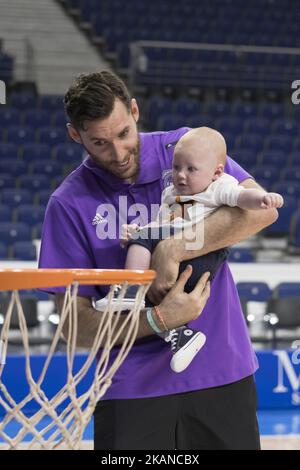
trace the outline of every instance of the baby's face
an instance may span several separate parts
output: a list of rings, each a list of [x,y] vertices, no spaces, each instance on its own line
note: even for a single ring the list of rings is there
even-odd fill
[[[192,195],[203,191],[212,183],[216,166],[214,162],[203,156],[203,158],[199,158],[199,148],[198,152],[191,148],[177,148],[174,153],[172,173],[173,183],[179,195]]]

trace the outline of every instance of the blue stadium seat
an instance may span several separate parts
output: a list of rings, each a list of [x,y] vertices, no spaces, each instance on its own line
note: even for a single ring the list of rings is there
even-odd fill
[[[119,25],[118,29],[113,30],[110,28],[104,30],[103,32],[103,36],[105,41],[106,47],[108,52],[115,52],[118,44],[124,44],[129,43],[129,34],[130,34],[128,30],[120,25]],[[163,53],[160,55],[163,56]]]
[[[264,137],[264,136],[268,135],[271,129],[271,123],[269,119],[261,117],[249,117],[245,122],[245,132],[251,133],[258,134]]]
[[[45,144],[33,143],[29,143],[31,144],[24,144],[22,147],[21,155],[24,162],[31,162],[36,160],[40,160],[44,159],[47,160],[51,159],[51,148],[49,145]]]
[[[293,140],[291,137],[284,135],[272,135],[266,139],[266,149],[273,150],[278,150],[286,152],[287,154],[291,152],[293,145]]]
[[[211,50],[198,50],[197,53],[195,60],[202,64],[205,63],[214,63],[218,62],[218,57],[219,55],[217,51]]]
[[[8,258],[8,246],[1,242],[0,243],[0,260],[4,260]]]
[[[293,35],[286,34],[278,37],[276,42],[276,38],[275,40],[275,45],[278,46],[283,47],[287,47],[291,48],[296,46],[295,45],[296,40]]]
[[[102,39],[103,31],[107,29],[111,26],[112,20],[112,19],[111,15],[107,12],[95,12],[92,17],[91,20],[92,26],[93,38],[95,37],[99,37],[99,35]]]
[[[92,17],[92,16],[95,12],[99,11],[99,4],[94,0],[86,0],[85,2],[81,2],[80,6],[81,14],[81,21],[87,22],[91,21]],[[111,9],[108,11],[115,11],[115,5],[114,1],[111,5]]]
[[[264,141],[263,137],[260,136],[262,135],[256,134],[242,134],[236,141],[236,146],[246,148],[253,151],[254,152],[258,153],[263,149]]]
[[[33,142],[35,139],[35,132],[33,128],[26,126],[28,127],[22,126],[12,126],[7,129],[7,141],[15,144],[18,145],[24,144],[29,142]]]
[[[61,164],[52,160],[40,160],[33,162],[30,166],[31,170],[33,174],[43,174],[51,178],[58,176],[62,173],[62,168]]]
[[[262,152],[259,159],[259,163],[262,165],[273,165],[277,167],[281,168],[287,165],[288,157],[286,153],[282,151],[274,150],[267,150]]]
[[[53,112],[63,110],[64,108],[64,97],[59,95],[42,95],[39,100],[39,104],[40,108],[49,111]]]
[[[226,116],[231,115],[231,107],[229,103],[228,102],[220,101],[215,101],[217,102],[212,102],[207,105],[206,111],[208,115],[217,119]]]
[[[236,136],[235,134],[229,132],[225,132],[227,133],[224,133],[224,137],[226,141],[227,151],[228,154],[230,155],[233,148],[235,148]]]
[[[0,173],[0,190],[1,190],[5,188],[11,188],[15,187],[15,181],[14,179],[10,174],[6,173]]]
[[[200,105],[198,101],[194,99],[186,97],[177,99],[174,103],[173,108],[174,113],[177,114],[181,115],[185,117],[190,117],[191,115],[199,113],[200,109]]]
[[[295,198],[300,199],[300,184],[294,181],[285,181],[283,182],[278,182],[273,184],[272,189],[273,192],[277,192],[283,195],[286,195],[291,196]]]
[[[10,222],[11,220],[12,214],[12,210],[10,206],[5,204],[0,204],[0,221],[3,222]]]
[[[77,144],[73,144],[72,143],[68,144],[61,144],[57,146],[54,147],[53,152],[54,157],[56,161],[63,163],[61,164],[77,163],[79,164],[83,159],[83,151],[81,146]]]
[[[252,103],[248,103],[238,102],[232,106],[232,109],[231,114],[236,117],[243,119],[256,117],[257,115],[258,110],[256,105]]]
[[[290,65],[290,60],[291,58],[289,54],[286,54],[281,53],[277,54],[270,54],[269,57],[270,64],[277,66],[284,67],[286,67]]]
[[[300,165],[300,151],[295,151],[297,152],[292,152],[289,156],[289,164],[292,165]]]
[[[289,233],[291,222],[293,215],[297,212],[298,203],[297,199],[291,196],[284,196],[284,206],[279,209],[279,216],[277,220],[271,225],[265,229],[265,234],[269,236],[287,236]]]
[[[246,63],[248,65],[253,65],[258,67],[261,66],[265,66],[267,63],[268,59],[268,55],[264,53],[256,53],[250,52],[252,53],[245,53],[243,59],[245,64]],[[262,67],[259,68],[262,69]]]
[[[205,126],[214,128],[215,126],[215,119],[210,117],[207,115],[202,115],[196,114],[194,115],[189,116],[191,117],[186,117],[185,122],[186,120],[186,125],[187,127],[196,128],[200,126]]]
[[[13,244],[13,247],[12,258],[16,260],[33,261],[37,259],[36,247],[35,246],[31,241],[18,241]]]
[[[274,183],[279,180],[280,169],[270,165],[258,165],[258,166],[251,168],[250,172],[258,182],[261,180],[267,181],[271,184]]]
[[[64,129],[68,121],[68,119],[65,112],[63,111],[57,111],[52,114],[52,125],[55,127]]]
[[[35,198],[35,203],[39,204],[43,206],[46,206],[53,191],[51,190],[42,190],[38,192],[37,191]]]
[[[44,174],[27,174],[20,176],[17,181],[18,185],[21,189],[26,189],[36,191],[43,189],[50,189],[51,185],[51,180],[50,182],[49,177]]]
[[[19,152],[19,148],[17,145],[10,143],[6,143],[0,142],[0,160],[7,159],[16,159],[18,156]]]
[[[164,114],[159,117],[159,118],[157,122],[157,126],[159,130],[166,131],[173,130],[177,129],[186,125],[186,122],[184,117],[180,115],[172,114]]]
[[[231,133],[235,135],[236,136],[240,135],[243,131],[243,122],[240,118],[229,116],[224,116],[217,121],[217,129],[221,131],[220,132],[224,133],[226,138],[226,133]]]
[[[60,144],[65,142],[67,138],[67,132],[65,129],[50,127],[44,127],[39,130],[38,135],[38,139],[39,143],[51,145],[52,146]]]
[[[272,125],[272,129],[273,133],[277,134],[286,135],[291,137],[295,137],[299,135],[299,125],[296,120],[286,119],[282,118],[275,121],[273,127]]]
[[[170,98],[158,95],[153,95],[148,99],[147,120],[148,124],[151,128],[156,126],[159,118],[162,114],[168,114],[172,113],[173,104]]]
[[[231,43],[234,44],[238,45],[242,44],[244,45],[248,45],[251,39],[251,35],[247,32],[246,31],[242,32],[240,31],[236,31],[230,34]]]
[[[253,41],[254,45],[263,46],[272,46],[273,40],[273,39],[272,35],[264,33],[258,33],[254,34],[253,39]]]
[[[238,282],[236,285],[240,298],[244,298],[248,301],[266,302],[271,298],[272,292],[270,288],[267,283],[263,282]]]
[[[283,282],[279,284],[273,289],[273,294],[274,298],[300,297],[300,282]]]
[[[249,248],[239,248],[235,247],[237,248],[230,248],[228,260],[230,262],[238,263],[253,262],[255,261],[255,258],[252,252]]]
[[[6,83],[10,83],[12,81],[13,75],[14,60],[13,57],[8,54],[4,53],[1,49],[0,54],[0,61],[1,79],[3,79]]]
[[[200,51],[190,49],[186,49],[174,48],[168,51],[167,55],[168,61],[170,61],[174,63],[179,62],[183,67],[187,64],[194,64],[198,57],[198,54],[200,54]],[[174,28],[174,21],[182,21],[182,19],[174,18],[172,18],[172,28]],[[178,41],[180,41],[180,37],[184,36],[179,33],[177,37],[178,37]],[[174,34],[174,30],[172,33]]]
[[[5,189],[2,191],[1,198],[1,203],[9,205],[11,208],[15,208],[21,204],[31,204],[32,202],[33,197],[32,193],[28,190],[24,189]]]
[[[294,139],[293,144],[293,151],[296,152],[300,152],[300,140],[299,138],[295,138],[297,139]]]
[[[288,180],[289,181],[294,181],[299,183],[300,185],[300,165],[296,166],[291,166],[288,168],[284,168],[281,172],[281,179],[284,181]]]
[[[9,245],[17,241],[29,241],[31,238],[31,233],[30,229],[28,225],[23,223],[2,222],[0,225],[0,238],[2,242]]]
[[[233,149],[231,153],[230,151],[230,156],[239,164],[243,167],[249,170],[249,168],[250,168],[256,165],[257,161],[256,160],[256,153],[251,150],[237,147]]]
[[[280,104],[272,103],[265,103],[260,106],[260,113],[261,117],[265,117],[265,118],[273,120],[279,118],[281,118],[284,113],[284,106]]]
[[[17,207],[15,211],[15,218],[16,222],[23,223],[25,223],[31,226],[31,227],[43,222],[44,220],[45,212],[45,208],[43,207],[30,204],[23,204]]]
[[[298,105],[294,106],[293,107],[293,111],[292,109],[293,115],[292,113],[293,118],[299,122],[300,112],[300,106]]]
[[[120,44],[119,46],[118,44],[116,51],[118,59],[118,64],[120,68],[128,69],[130,62],[130,50],[127,44],[123,45],[124,44]],[[144,29],[142,33],[143,35],[147,35],[148,30],[147,29],[147,33]]]
[[[8,158],[0,160],[0,173],[5,173],[9,168],[9,173],[15,177],[19,176],[27,172],[27,165],[25,162],[15,159],[6,159]]]
[[[51,123],[51,117],[49,113],[47,111],[43,110],[35,109],[31,109],[26,112],[23,118],[23,124],[26,126],[30,126],[36,128],[45,126],[49,126]]]
[[[23,111],[23,110],[28,109],[35,108],[37,104],[36,98],[34,95],[23,93],[13,93],[10,97],[10,106],[14,107]]]
[[[12,126],[17,126],[20,124],[20,120],[21,116],[19,110],[5,106],[0,106],[0,124],[1,128],[6,128]]]

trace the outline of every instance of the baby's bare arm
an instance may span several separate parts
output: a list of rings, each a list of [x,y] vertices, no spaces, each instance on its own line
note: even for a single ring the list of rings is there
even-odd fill
[[[236,205],[242,209],[250,210],[254,210],[274,208],[278,208],[282,207],[284,202],[283,198],[280,194],[276,193],[269,193],[260,189],[253,188],[249,189],[244,189],[240,194]]]

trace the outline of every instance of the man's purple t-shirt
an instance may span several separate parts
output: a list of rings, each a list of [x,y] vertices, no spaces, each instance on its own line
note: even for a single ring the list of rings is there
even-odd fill
[[[89,156],[75,171],[69,175],[51,197],[47,209],[43,230],[39,268],[123,268],[127,252],[120,247],[118,236],[119,224],[132,222],[140,209],[142,224],[149,223],[142,208],[146,207],[150,216],[151,203],[159,207],[163,188],[163,172],[171,169],[174,147],[179,138],[190,129],[182,128],[174,131],[165,132],[141,133],[141,164],[139,177],[134,184],[126,183],[96,166]],[[170,367],[170,346],[155,335],[137,341],[125,361],[116,373],[104,399],[150,397],[168,395],[218,386],[234,382],[254,373],[257,368],[257,361],[250,342],[246,324],[241,309],[238,294],[228,265],[225,261],[214,278],[211,287],[211,294],[203,311],[198,319],[190,323],[191,326],[204,332],[207,337],[206,344],[187,369],[179,374],[172,371]],[[251,176],[229,157],[224,170],[241,182]],[[78,294],[99,299],[108,293],[104,287],[82,286]],[[114,348],[111,355],[112,362],[118,353],[118,348]],[[109,227],[109,237],[105,239],[103,234]],[[63,292],[62,288],[48,290],[54,292]]]

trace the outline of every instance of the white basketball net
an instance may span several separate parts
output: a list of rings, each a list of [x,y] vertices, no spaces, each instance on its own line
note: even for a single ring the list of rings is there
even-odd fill
[[[139,285],[135,300],[121,328],[117,327],[121,312],[121,303],[125,296],[128,284],[123,284],[117,298],[112,306],[116,286],[111,286],[108,296],[108,301],[103,313],[99,314],[100,322],[95,338],[84,363],[74,375],[73,370],[78,325],[77,302],[78,283],[74,283],[71,287],[67,287],[59,323],[42,370],[38,379],[34,380],[31,367],[28,330],[18,291],[13,291],[0,336],[0,404],[5,409],[6,413],[0,425],[0,435],[5,443],[3,448],[10,449],[24,448],[29,449],[39,448],[44,449],[54,449],[60,447],[68,449],[80,449],[83,433],[94,411],[96,405],[111,384],[112,377],[126,357],[135,341],[139,324],[139,316],[149,284]],[[8,337],[11,319],[14,306],[16,306],[24,348],[26,375],[30,391],[27,396],[17,404],[2,380],[8,343]],[[43,384],[47,375],[48,368],[62,334],[62,329],[66,319],[68,323],[68,336],[66,344],[67,381],[61,390],[52,398],[48,398],[43,390]],[[76,388],[86,375],[98,352],[98,360],[92,384],[88,390],[79,395]],[[125,328],[127,328],[126,336],[114,361],[109,365],[110,352]],[[33,415],[29,417],[24,413],[24,406],[33,399],[40,405],[40,409]],[[13,419],[21,425],[19,430],[13,438],[5,431]],[[61,405],[66,399],[70,400],[69,404],[59,412]],[[27,434],[32,434],[30,441],[23,444],[24,439]],[[40,430],[41,422],[47,418],[48,424]],[[99,349],[101,344],[105,345],[99,354]]]

